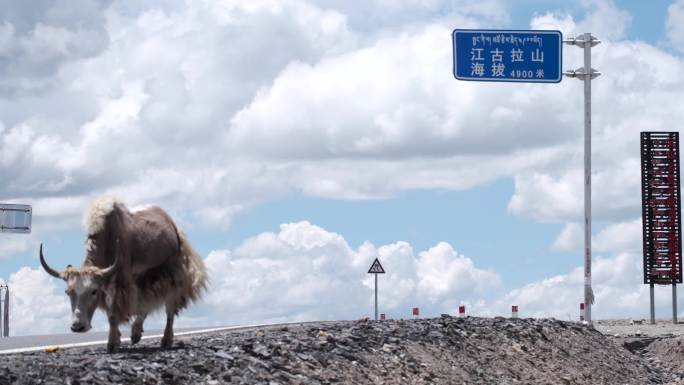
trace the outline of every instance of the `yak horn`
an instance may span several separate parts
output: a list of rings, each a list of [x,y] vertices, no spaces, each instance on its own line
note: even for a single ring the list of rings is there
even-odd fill
[[[42,266],[46,272],[52,276],[57,278],[64,279],[64,277],[62,273],[51,268],[46,262],[43,253],[43,246],[41,242],[40,247],[40,253],[39,251],[40,261]]]

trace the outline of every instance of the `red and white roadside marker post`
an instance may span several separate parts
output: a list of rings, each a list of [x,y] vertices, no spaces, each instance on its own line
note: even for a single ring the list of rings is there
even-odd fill
[[[518,318],[518,306],[516,305],[512,305],[512,318]]]
[[[465,305],[460,305],[459,308],[459,318],[465,317]]]
[[[412,310],[412,314],[415,320],[416,319],[419,317],[419,309],[418,307],[414,307]]]
[[[585,305],[584,303],[580,303],[580,322],[585,322]]]

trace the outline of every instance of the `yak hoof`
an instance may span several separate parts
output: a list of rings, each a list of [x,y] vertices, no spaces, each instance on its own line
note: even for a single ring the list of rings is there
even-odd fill
[[[107,353],[116,353],[119,349],[120,343],[116,342],[108,342],[107,347]]]
[[[131,335],[131,344],[135,344],[139,342],[141,340],[142,334],[141,332],[133,332]]]
[[[172,348],[173,342],[173,338],[171,337],[164,336],[161,341],[161,348],[164,349],[168,349]]]

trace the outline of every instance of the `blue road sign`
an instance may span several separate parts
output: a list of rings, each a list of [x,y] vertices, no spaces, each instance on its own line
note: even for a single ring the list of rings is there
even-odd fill
[[[541,83],[556,83],[562,80],[562,35],[560,31],[542,30],[475,30],[455,29],[452,35],[453,44],[454,62],[453,72],[456,79],[475,81],[530,82]]]

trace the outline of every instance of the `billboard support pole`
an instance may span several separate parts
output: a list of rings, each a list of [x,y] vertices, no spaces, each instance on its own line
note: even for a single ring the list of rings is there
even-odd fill
[[[565,44],[576,45],[583,49],[584,53],[584,66],[574,71],[566,71],[564,75],[570,77],[575,77],[584,82],[584,215],[585,228],[584,235],[585,239],[584,256],[584,289],[585,319],[588,325],[592,325],[592,314],[591,309],[594,302],[594,296],[591,284],[591,80],[599,76],[600,73],[591,68],[591,48],[601,42],[590,34],[592,33],[586,33],[575,38],[564,40]]]
[[[673,324],[677,324],[677,295],[676,286],[676,282],[673,278],[672,287],[672,300],[673,320]]]
[[[650,286],[650,322],[651,324],[655,324],[655,315],[654,296],[654,284],[652,283],[648,286]]]

